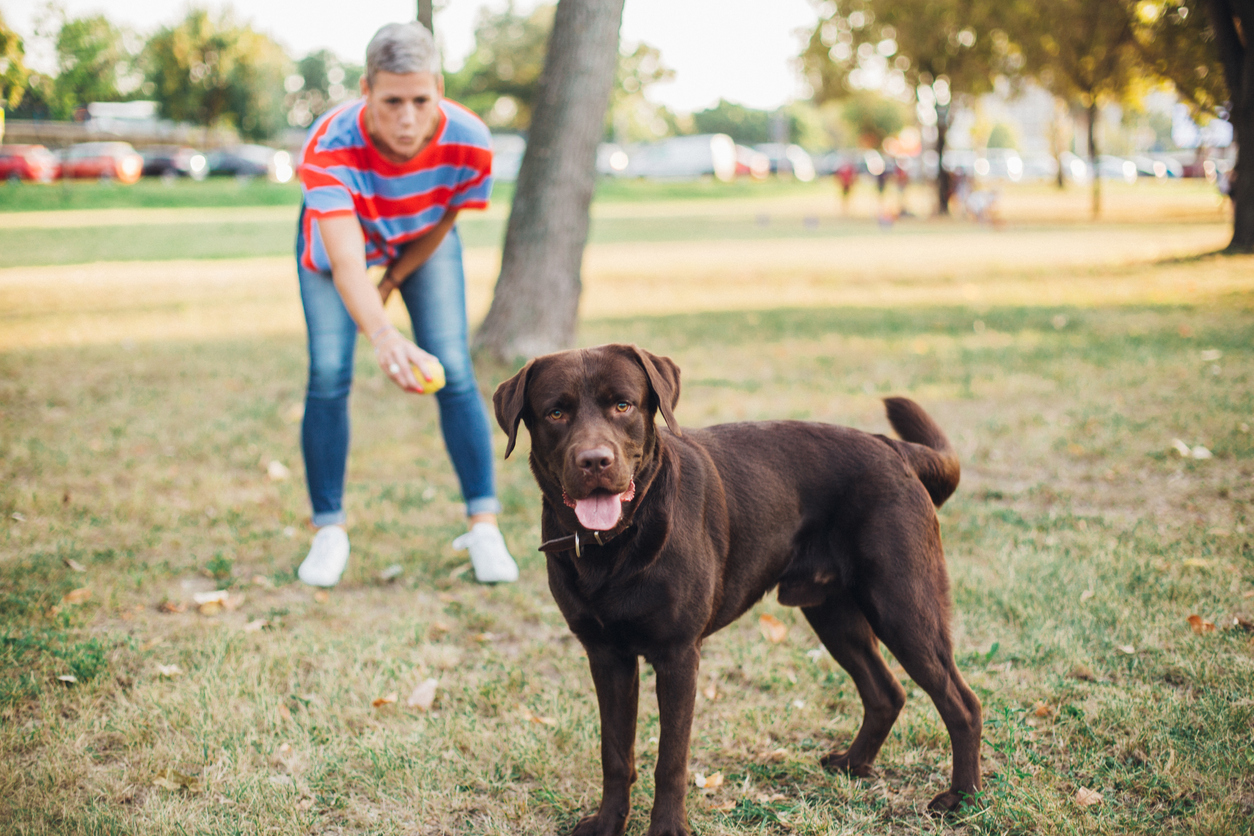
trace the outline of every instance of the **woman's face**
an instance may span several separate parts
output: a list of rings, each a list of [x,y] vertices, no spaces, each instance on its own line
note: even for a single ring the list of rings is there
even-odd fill
[[[378,71],[372,84],[364,75],[361,80],[361,90],[365,100],[367,126],[372,138],[383,153],[395,161],[402,162],[412,158],[432,139],[439,121],[439,103],[443,93],[443,76],[425,72],[400,74]]]

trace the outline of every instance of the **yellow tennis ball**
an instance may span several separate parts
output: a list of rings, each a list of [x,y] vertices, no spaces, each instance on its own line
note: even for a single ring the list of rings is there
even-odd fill
[[[420,368],[416,365],[412,365],[413,372],[419,383],[423,387],[422,394],[432,394],[443,388],[446,384],[446,379],[445,372],[439,361],[433,358],[433,362],[435,367],[431,380],[427,380]]]

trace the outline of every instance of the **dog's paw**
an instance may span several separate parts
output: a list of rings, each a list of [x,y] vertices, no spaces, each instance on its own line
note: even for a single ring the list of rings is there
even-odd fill
[[[871,777],[874,773],[871,763],[852,763],[848,752],[837,752],[833,751],[821,759],[821,764],[825,770],[830,772],[843,773],[859,777]]]
[[[935,815],[944,815],[958,811],[960,807],[974,805],[977,801],[979,793],[964,792],[955,789],[951,789],[938,795],[929,803],[927,808],[929,812]]]
[[[627,816],[610,816],[598,814],[588,816],[579,821],[569,836],[620,836],[625,832],[627,821]]]
[[[691,836],[691,832],[684,824],[677,824],[675,825],[652,825],[645,836]]]

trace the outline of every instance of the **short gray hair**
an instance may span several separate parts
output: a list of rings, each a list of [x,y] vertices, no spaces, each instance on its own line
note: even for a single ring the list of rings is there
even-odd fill
[[[441,72],[440,57],[431,32],[418,21],[404,23],[389,23],[380,28],[368,44],[366,52],[366,69],[368,82],[372,82],[376,74],[381,71],[397,74],[430,73],[437,75]]]

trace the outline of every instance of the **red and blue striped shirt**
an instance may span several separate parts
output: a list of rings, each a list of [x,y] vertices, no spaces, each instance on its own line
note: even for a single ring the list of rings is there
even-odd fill
[[[441,99],[439,120],[433,139],[413,158],[403,163],[392,163],[379,152],[365,128],[364,100],[355,100],[328,112],[313,126],[302,151],[298,170],[303,196],[297,244],[298,262],[306,269],[330,273],[330,262],[315,219],[353,213],[360,220],[366,241],[366,258],[369,265],[386,264],[396,259],[404,245],[431,230],[449,210],[487,208],[491,187],[491,143],[488,128],[473,112],[447,99]]]

